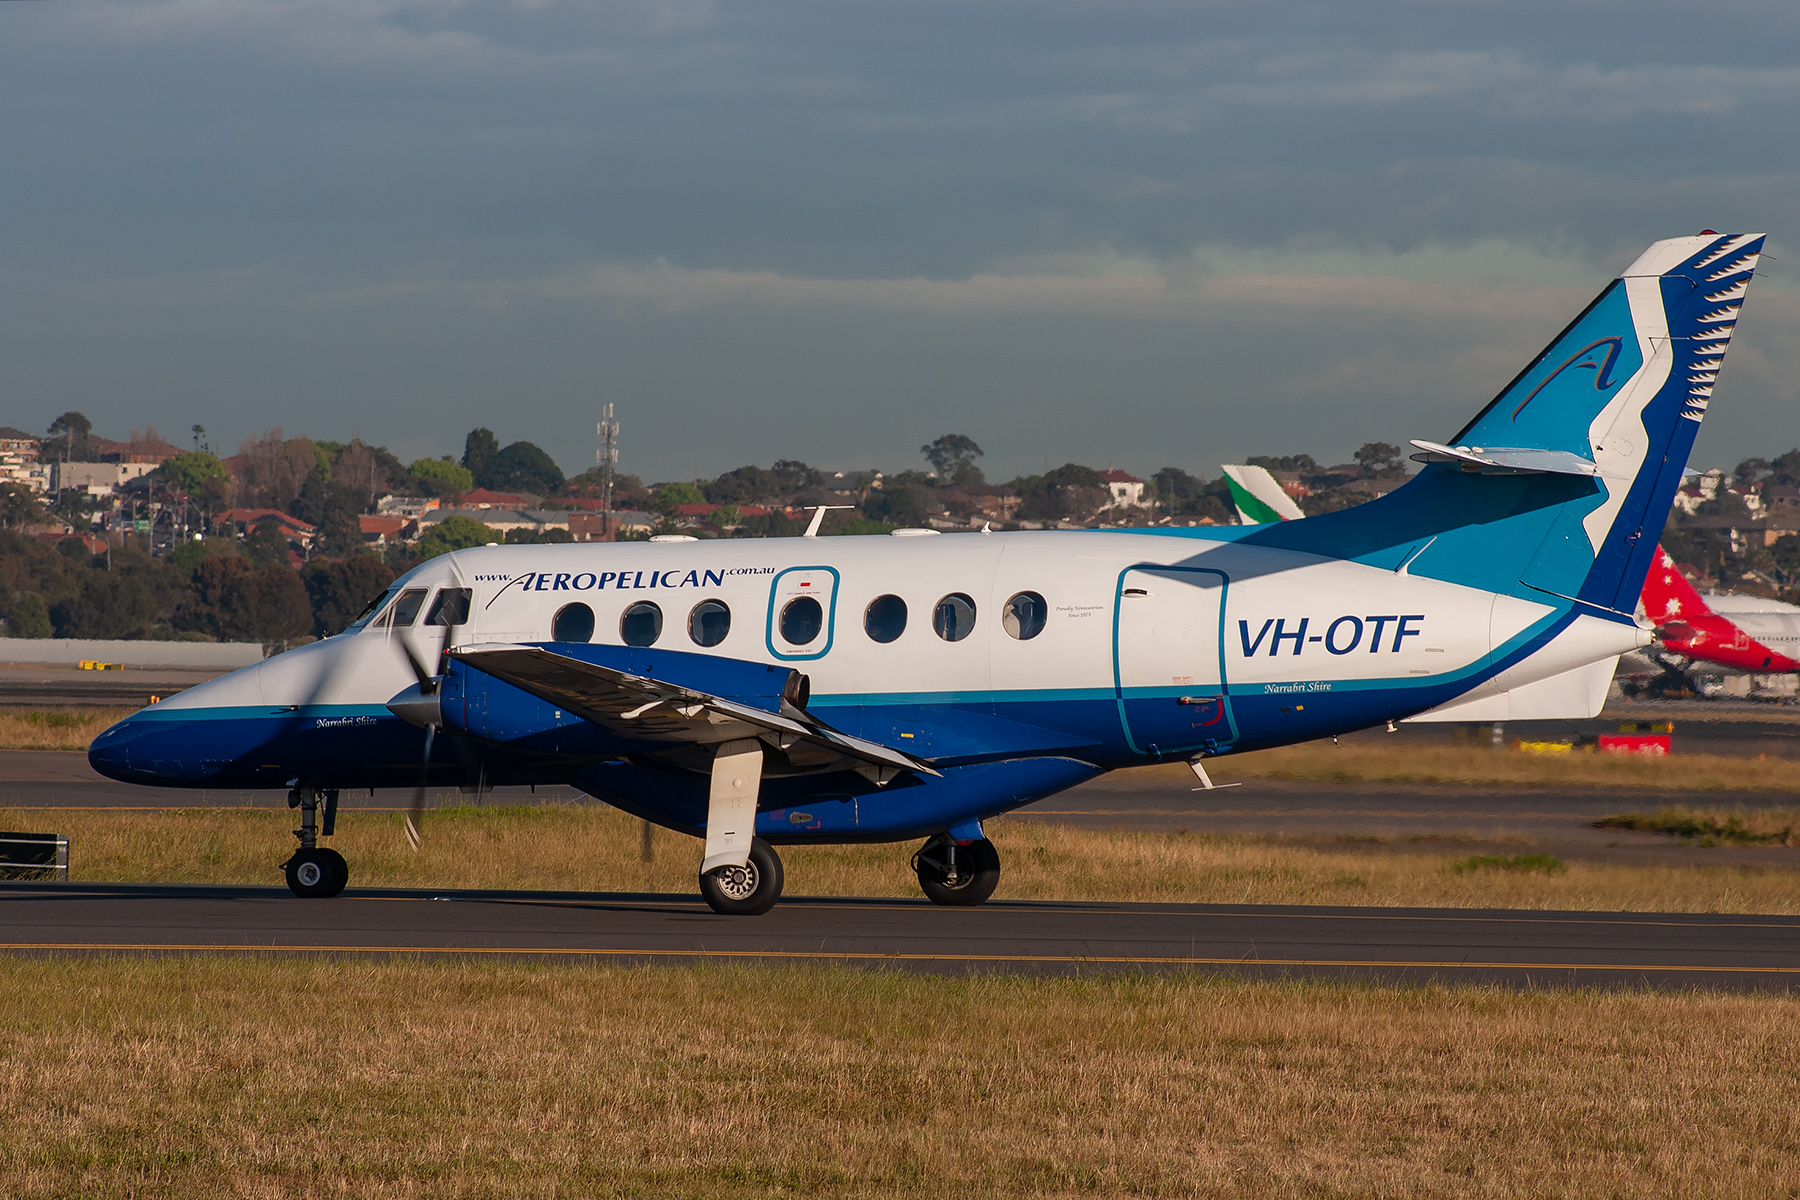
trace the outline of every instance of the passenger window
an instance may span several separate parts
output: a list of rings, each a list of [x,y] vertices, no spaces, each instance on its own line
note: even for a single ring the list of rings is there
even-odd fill
[[[905,603],[899,596],[889,594],[879,597],[870,603],[865,613],[865,629],[869,637],[878,643],[886,644],[897,640],[905,630],[907,619],[907,609]]]
[[[976,612],[973,600],[965,594],[954,593],[944,597],[938,601],[933,614],[933,628],[939,637],[951,642],[959,641],[968,636],[975,626]]]
[[[819,635],[823,626],[823,609],[817,600],[809,596],[803,596],[790,601],[782,610],[779,622],[780,633],[787,643],[794,646],[802,646],[812,643]]]
[[[723,602],[709,599],[701,602],[692,609],[688,623],[690,637],[694,643],[703,647],[713,647],[719,645],[726,637],[730,628],[730,611]]]
[[[637,602],[628,607],[621,617],[620,626],[621,639],[626,645],[636,647],[649,647],[657,641],[662,631],[663,617],[660,609],[656,604],[648,602]]]
[[[551,633],[551,641],[590,643],[595,627],[595,616],[588,604],[576,602],[565,606],[558,610],[553,619]]]
[[[409,589],[402,592],[381,623],[396,628],[410,627],[417,618],[422,607],[427,593],[427,589]]]
[[[1038,593],[1026,591],[1016,594],[1007,601],[1001,618],[1003,630],[1017,640],[1030,640],[1043,631],[1047,618],[1047,606],[1043,597]]]
[[[472,588],[444,588],[439,591],[427,615],[426,626],[462,625],[467,623],[472,599]]]

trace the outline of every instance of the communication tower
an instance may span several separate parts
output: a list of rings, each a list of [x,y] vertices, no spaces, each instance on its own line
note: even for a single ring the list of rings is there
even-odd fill
[[[611,541],[617,540],[613,507],[613,492],[618,453],[619,424],[614,415],[614,405],[610,403],[604,406],[602,418],[597,424],[597,435],[600,440],[600,446],[596,453],[596,461],[601,473],[602,491],[602,519],[605,539]]]

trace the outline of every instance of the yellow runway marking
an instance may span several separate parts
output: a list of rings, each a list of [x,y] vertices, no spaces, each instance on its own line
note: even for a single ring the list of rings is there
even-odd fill
[[[942,962],[1277,967],[1314,967],[1560,971],[1602,971],[1800,975],[1800,966],[1733,966],[1365,959],[1255,959],[1219,957],[923,953],[887,952],[516,947],[396,946],[144,943],[0,943],[0,951],[96,951],[347,954],[432,954],[498,956],[561,956],[631,958],[705,958],[863,961],[874,962]]]

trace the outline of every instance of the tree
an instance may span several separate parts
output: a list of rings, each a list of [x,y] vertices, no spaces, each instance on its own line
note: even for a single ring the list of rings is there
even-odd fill
[[[30,489],[22,484],[8,481],[0,483],[0,527],[15,528],[39,522],[44,518],[44,507]]]
[[[907,471],[886,479],[880,489],[871,489],[861,506],[862,516],[886,525],[901,527],[923,527],[938,510],[922,473]]]
[[[151,474],[170,491],[187,496],[196,510],[209,518],[228,506],[232,488],[231,479],[222,462],[210,452],[195,451],[178,454],[166,460]]]
[[[1376,477],[1404,474],[1405,466],[1400,448],[1391,444],[1378,442],[1365,444],[1355,452],[1354,459],[1363,470]]]
[[[466,467],[459,465],[447,455],[439,459],[421,459],[414,462],[408,468],[411,484],[420,494],[446,498],[458,496],[474,489],[473,475]]]
[[[499,491],[522,491],[539,494],[551,494],[560,490],[565,482],[562,471],[548,453],[530,442],[519,441],[511,444],[489,459],[484,470],[471,472],[480,486]]]
[[[1232,517],[1227,505],[1228,492],[1222,480],[1207,481],[1178,468],[1164,466],[1152,478],[1159,498],[1170,516],[1192,519],[1209,519],[1216,523],[1231,523]]]
[[[86,461],[89,452],[88,441],[92,428],[92,422],[78,411],[69,411],[57,417],[48,427],[48,433],[59,442],[64,461]]]
[[[48,638],[52,636],[53,628],[43,599],[37,592],[19,592],[14,594],[5,614],[5,636],[15,638]]]
[[[244,548],[251,561],[260,566],[277,564],[287,566],[292,549],[288,535],[279,521],[273,517],[265,517],[254,524],[244,542]]]
[[[187,596],[177,608],[175,618],[176,628],[202,633],[222,641],[270,641],[305,636],[314,624],[311,604],[299,574],[285,566],[273,564],[256,569],[238,557],[216,557],[201,564],[194,571]]]
[[[309,438],[284,439],[283,430],[278,427],[257,438],[246,439],[239,447],[241,466],[236,488],[239,505],[253,508],[270,508],[288,512],[303,490],[306,480],[317,471],[329,479],[329,460]]]
[[[1303,475],[1317,473],[1319,467],[1311,455],[1304,454],[1277,457],[1263,456],[1250,456],[1246,460],[1247,465],[1261,466],[1272,471],[1296,472]]]
[[[781,475],[753,464],[741,467],[721,475],[713,482],[702,485],[705,502],[717,504],[742,504],[774,499],[788,490]]]
[[[115,639],[144,636],[156,615],[157,606],[152,595],[142,580],[102,570],[88,570],[82,579],[79,592],[50,606],[49,616],[57,637]]]
[[[821,486],[825,483],[823,473],[798,460],[777,460],[770,469],[778,482],[780,490],[779,494],[790,494]]]
[[[698,485],[690,483],[675,482],[658,485],[654,491],[653,501],[657,509],[666,514],[670,514],[683,505],[707,503],[706,497]]]
[[[334,635],[348,627],[374,598],[380,596],[395,576],[395,571],[384,561],[371,555],[359,554],[338,562],[318,558],[308,564],[301,576],[312,610],[312,633],[319,637]]]
[[[920,449],[921,453],[932,465],[941,481],[959,486],[977,486],[986,482],[983,475],[974,460],[984,455],[984,451],[969,436],[958,434],[946,434]]]
[[[499,452],[499,445],[493,432],[485,428],[478,428],[469,432],[465,439],[465,449],[460,464],[469,471],[474,481],[481,486],[486,487],[485,479],[489,463]]]
[[[521,528],[506,531],[503,544],[511,545],[522,544],[561,544],[573,542],[573,537],[569,529],[554,527],[540,530]]]
[[[451,516],[427,530],[417,541],[414,552],[417,559],[422,561],[448,552],[500,542],[501,538],[488,526],[469,517]]]
[[[1073,463],[1067,463],[1041,476],[1022,477],[1011,484],[1021,497],[1018,513],[1021,519],[1087,521],[1111,500],[1099,473],[1091,468]]]

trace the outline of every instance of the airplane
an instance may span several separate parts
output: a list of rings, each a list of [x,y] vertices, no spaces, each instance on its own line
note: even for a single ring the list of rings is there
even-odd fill
[[[1224,464],[1222,470],[1241,524],[1247,525],[1303,519],[1304,514],[1292,498],[1285,492],[1269,470],[1260,466]]]
[[[1633,611],[1761,252],[1764,235],[1706,233],[1654,242],[1474,417],[1446,441],[1413,440],[1427,465],[1397,490],[1362,505],[1297,521],[1235,526],[952,534],[902,528],[889,536],[487,546],[436,556],[401,577],[343,632],[187,690],[119,721],[92,742],[89,760],[102,775],[128,782],[186,788],[286,788],[300,815],[299,846],[282,866],[295,895],[322,898],[345,888],[349,867],[328,845],[342,788],[414,788],[418,818],[425,784],[563,784],[702,842],[698,888],[709,907],[726,915],[768,912],[783,890],[779,845],[920,841],[911,861],[923,894],[941,905],[981,904],[995,891],[1002,866],[983,822],[1123,766],[1184,761],[1207,786],[1207,761],[1409,718],[1450,722],[1593,716],[1602,704],[1616,657],[1652,641]]]
[[[1685,578],[1668,553],[1659,546],[1656,561],[1649,572],[1642,594],[1645,615],[1656,625],[1658,642],[1665,651],[1688,659],[1720,665],[1742,673],[1773,674],[1800,671],[1800,607],[1748,596],[1702,597]]]

